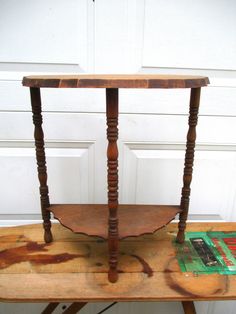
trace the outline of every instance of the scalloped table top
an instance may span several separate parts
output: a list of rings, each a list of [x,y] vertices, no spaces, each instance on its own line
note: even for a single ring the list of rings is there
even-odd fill
[[[22,82],[23,86],[41,88],[41,87],[46,88],[143,88],[141,89],[150,88],[196,88],[205,86],[210,83],[208,77],[198,76],[174,75],[139,74],[119,74],[113,75],[107,74],[103,75],[99,74],[87,75],[82,74],[80,75],[46,75],[28,76],[24,77]]]

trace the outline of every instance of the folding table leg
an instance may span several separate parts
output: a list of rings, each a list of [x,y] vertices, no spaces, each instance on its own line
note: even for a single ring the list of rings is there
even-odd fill
[[[192,301],[182,301],[182,304],[184,311],[185,314],[196,314],[195,305],[194,307],[194,302]]]
[[[53,313],[53,312],[59,304],[58,302],[51,302],[53,303],[49,303],[46,308],[45,308],[41,314],[49,314]]]
[[[62,314],[75,314],[79,312],[87,303],[88,302],[75,302],[71,304]]]

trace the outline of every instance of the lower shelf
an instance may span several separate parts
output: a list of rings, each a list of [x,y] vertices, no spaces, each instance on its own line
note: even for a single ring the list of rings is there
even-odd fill
[[[180,206],[154,205],[119,205],[118,214],[119,224],[118,226],[120,239],[132,236],[137,236],[150,233],[153,233],[167,224],[174,219],[177,214],[181,212]],[[76,233],[80,233],[92,236],[97,236],[107,240],[108,236],[108,205],[98,204],[82,204],[78,205],[72,204],[60,204],[56,205],[52,205],[47,209],[53,213],[55,218],[58,219],[61,224]]]

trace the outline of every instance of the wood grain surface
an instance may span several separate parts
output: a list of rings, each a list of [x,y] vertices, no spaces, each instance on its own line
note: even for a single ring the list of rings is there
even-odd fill
[[[101,75],[97,74],[91,75],[81,75],[44,75],[30,76],[24,77],[22,82],[23,86],[33,87],[70,88],[195,88],[205,86],[209,83],[209,78],[201,76],[167,75],[145,74],[133,74]]]
[[[172,223],[153,235],[147,235],[136,238],[128,238],[120,242],[119,280],[116,284],[107,281],[108,261],[107,242],[98,238],[75,234],[58,224],[53,224],[54,243],[44,243],[43,234],[43,229],[41,225],[32,225],[0,229],[0,301],[26,302],[47,301],[53,302],[76,301],[129,301],[210,300],[221,300],[236,299],[236,275],[198,275],[191,273],[181,272],[175,257],[175,249],[172,243],[176,236],[178,228],[176,223]],[[190,223],[186,225],[188,231],[236,231],[236,223]]]
[[[152,233],[164,226],[174,219],[177,214],[181,212],[180,206],[156,205],[128,205],[120,204],[118,210],[117,215],[119,223],[119,233],[116,237],[120,239],[131,236],[138,236],[147,233]],[[63,204],[52,205],[48,208],[53,213],[55,218],[59,220],[61,224],[76,233],[81,233],[93,236],[98,236],[105,239],[108,239],[108,222],[109,214],[108,205],[102,204],[81,204],[77,205]]]

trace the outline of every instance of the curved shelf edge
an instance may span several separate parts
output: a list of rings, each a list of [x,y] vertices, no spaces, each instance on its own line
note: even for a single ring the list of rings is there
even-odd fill
[[[176,215],[182,211],[179,206],[171,205],[123,205],[119,205],[118,213],[119,225],[119,239],[123,239],[129,237],[135,237],[146,234],[152,234],[172,221]],[[66,204],[51,205],[48,210],[52,212],[55,218],[65,227],[69,229],[73,232],[90,236],[99,237],[103,239],[108,239],[108,205],[100,204],[82,204],[78,205]]]

